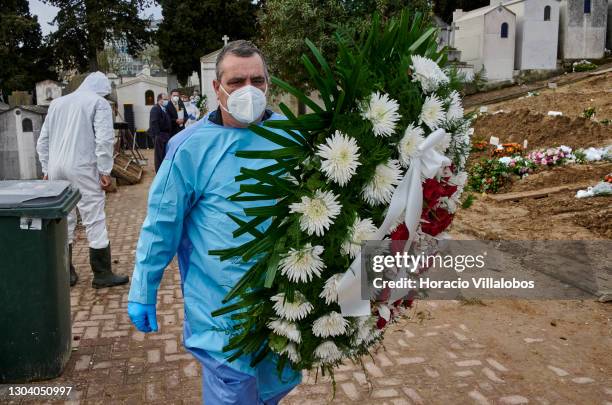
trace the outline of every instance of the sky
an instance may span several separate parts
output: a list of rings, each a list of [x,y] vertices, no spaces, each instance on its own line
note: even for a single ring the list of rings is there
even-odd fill
[[[38,19],[43,35],[46,35],[53,31],[57,28],[49,24],[57,14],[58,8],[48,5],[39,0],[29,0],[30,9],[30,13],[38,16]],[[143,16],[149,16],[150,14],[154,14],[156,18],[161,18],[161,8],[158,4],[145,10],[140,14]]]

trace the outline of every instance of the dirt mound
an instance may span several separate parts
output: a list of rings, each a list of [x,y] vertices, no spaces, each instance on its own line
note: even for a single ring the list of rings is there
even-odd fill
[[[490,112],[494,112],[500,109],[507,111],[515,111],[523,109],[528,109],[535,113],[547,114],[550,111],[562,111],[564,116],[574,117],[578,117],[582,116],[585,108],[592,107],[595,109],[598,120],[608,119],[612,119],[612,104],[609,102],[612,97],[608,91],[600,90],[586,93],[569,92],[544,93],[538,96],[507,101],[503,105],[488,108]]]
[[[612,143],[612,125],[607,126],[591,120],[580,117],[572,118],[564,116],[550,117],[540,113],[531,113],[527,108],[515,111],[488,115],[478,118],[474,123],[474,139],[488,139],[492,136],[496,136],[503,142],[515,142],[522,143],[526,138],[528,142],[528,150],[539,148],[565,145],[575,148],[580,148],[592,146],[605,146]]]
[[[534,113],[547,114],[550,110],[563,112],[563,116],[576,117],[582,116],[585,108],[595,108],[597,121],[612,119],[612,94],[610,90],[612,86],[612,73],[606,73],[554,89],[541,89],[537,91],[538,95],[531,97],[520,97],[489,105],[488,109],[491,113],[502,109],[506,112],[528,109]]]
[[[504,113],[484,115],[474,122],[475,138],[489,140],[489,136],[496,136],[503,142],[513,142],[522,143],[525,138],[529,142],[528,151],[539,148],[558,146],[564,144],[573,148],[600,147],[612,144],[612,125],[607,126],[581,117],[585,108],[595,108],[597,120],[612,119],[612,73],[606,73],[553,89],[539,89],[539,96],[512,99],[488,105],[488,112],[504,110]],[[576,190],[568,190],[541,198],[499,202],[479,194],[473,194],[477,199],[470,208],[458,210],[450,231],[456,237],[484,239],[516,239],[520,240],[539,239],[570,240],[612,239],[612,197],[607,196],[579,199],[575,198]],[[538,190],[550,187],[569,185],[594,185],[612,170],[612,162],[585,165],[567,165],[541,170],[521,180],[517,179],[501,189],[500,193]],[[481,158],[489,156],[490,151],[472,153],[467,166],[472,165]],[[558,117],[548,117],[547,112],[551,110],[560,111],[565,115]],[[499,92],[511,93],[525,88],[516,86]],[[473,104],[478,106],[479,100],[491,95],[479,94]]]
[[[581,199],[575,198],[576,190],[570,190],[535,199],[528,198],[516,201],[497,202],[487,197],[478,196],[473,206],[467,209],[460,209],[451,228],[451,233],[461,234],[484,239],[509,239],[530,240],[551,239],[556,240],[589,239],[612,239],[612,197],[605,196]],[[566,165],[543,170],[510,184],[501,192],[516,192],[536,190],[564,185],[583,184],[593,186],[612,170],[612,163],[606,162],[588,165]]]
[[[601,207],[600,211],[590,212],[583,212],[575,214],[573,218],[573,222],[588,229],[594,233],[598,234],[608,239],[612,239],[612,207],[609,205]],[[600,197],[601,201],[605,203],[604,197]]]
[[[568,88],[573,91],[578,87],[578,90],[587,91],[593,90],[597,91],[603,89],[609,88],[612,81],[612,73],[607,73],[596,76],[581,83],[569,85]]]
[[[603,180],[604,176],[612,172],[612,163],[605,162],[596,164],[582,165],[577,164],[573,165],[558,166],[548,169],[543,169],[520,180],[515,181],[512,186],[508,191],[515,192],[537,190],[550,187],[569,185],[579,183],[586,183],[594,185],[599,181]]]
[[[564,191],[544,198],[515,201],[496,202],[485,196],[478,196],[471,208],[458,210],[450,230],[451,235],[460,239],[471,238],[490,240],[585,240],[612,239],[612,197],[604,196],[581,199],[575,198],[575,191]]]

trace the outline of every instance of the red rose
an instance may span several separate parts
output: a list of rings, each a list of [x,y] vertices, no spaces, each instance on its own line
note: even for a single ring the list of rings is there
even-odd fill
[[[432,207],[437,204],[440,197],[443,196],[445,191],[442,185],[434,178],[429,178],[431,179],[426,179],[423,183],[423,199],[427,206]]]
[[[396,230],[391,233],[391,240],[392,238],[391,247],[392,253],[394,254],[398,252],[402,252],[404,247],[405,241],[408,240],[409,235],[409,231],[404,223],[401,223],[396,229]]]
[[[457,191],[457,187],[456,185],[452,185],[448,183],[444,185],[444,192],[442,196],[446,197],[450,197]]]
[[[407,240],[409,235],[409,232],[405,224],[406,223],[401,223],[391,234],[391,239],[394,240]]]
[[[453,215],[443,208],[438,207],[435,211],[431,210],[425,218],[427,222],[422,223],[422,230],[426,233],[435,236],[443,231],[452,223]]]
[[[384,318],[380,317],[378,320],[376,325],[378,329],[383,329],[387,323],[387,322]]]

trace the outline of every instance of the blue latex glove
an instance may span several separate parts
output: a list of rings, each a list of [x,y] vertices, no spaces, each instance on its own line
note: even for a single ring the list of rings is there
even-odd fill
[[[156,306],[153,304],[143,304],[129,301],[127,309],[128,314],[132,322],[139,331],[147,333],[148,332],[158,332],[158,327],[156,317]]]

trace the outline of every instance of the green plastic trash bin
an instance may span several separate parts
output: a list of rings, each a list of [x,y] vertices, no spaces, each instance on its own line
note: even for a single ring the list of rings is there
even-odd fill
[[[67,217],[80,198],[79,192],[66,181],[35,181],[0,181],[0,383],[33,381],[54,378],[61,374],[71,352],[71,327]]]

